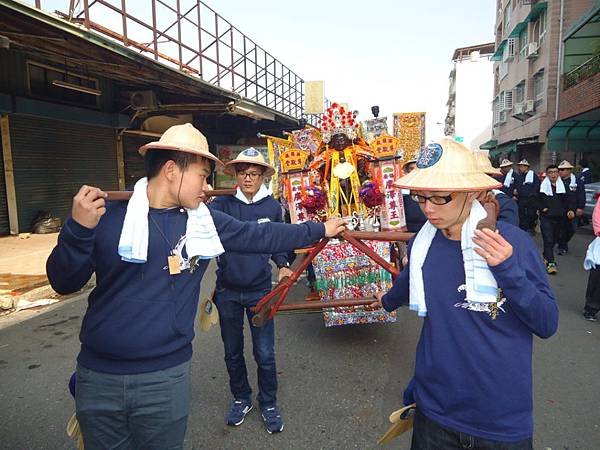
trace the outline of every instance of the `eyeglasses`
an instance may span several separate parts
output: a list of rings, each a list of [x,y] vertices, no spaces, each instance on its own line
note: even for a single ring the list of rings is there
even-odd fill
[[[444,205],[448,203],[453,200],[453,193],[446,196],[436,196],[438,195],[430,196],[425,196],[417,194],[412,194],[411,192],[411,197],[415,202],[423,204],[428,200],[433,204],[438,205]]]
[[[238,172],[237,175],[239,177],[244,178],[242,179],[248,178],[252,180],[255,180],[259,178],[262,174],[263,173],[253,172]]]
[[[559,173],[559,170],[554,169],[550,169],[552,170],[547,171],[547,174],[554,174]]]

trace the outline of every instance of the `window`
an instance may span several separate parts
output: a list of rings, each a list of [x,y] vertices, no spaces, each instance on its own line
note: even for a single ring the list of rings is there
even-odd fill
[[[508,38],[504,49],[503,56],[503,61],[507,61],[512,58],[515,54],[516,40],[515,38]]]
[[[515,103],[522,103],[525,99],[525,81],[522,81],[518,84],[517,84],[514,90],[514,99]]]
[[[519,34],[518,41],[519,39],[519,52],[521,56],[525,56],[525,52],[527,51],[528,41],[528,31],[526,26]]]
[[[508,63],[505,61],[504,61],[499,64],[499,74],[500,80],[501,80],[508,75]]]
[[[537,102],[537,100],[542,100],[544,96],[544,70],[542,69],[536,73],[533,77],[533,84],[534,98]]]
[[[29,61],[28,60],[27,65],[29,88],[29,92],[32,97],[55,100],[65,103],[98,108],[98,96],[75,90],[62,88],[53,84],[54,80],[66,82],[72,85],[98,90],[98,80]]]
[[[503,17],[504,29],[505,33],[508,29],[510,25],[510,18],[512,10],[511,5],[511,1],[509,0],[504,10]]]
[[[510,90],[504,92],[504,101],[503,110],[512,110],[513,106],[513,94],[512,90]]]
[[[541,44],[545,36],[546,32],[546,10],[543,10],[538,19],[539,25],[539,31],[540,29],[538,44]]]

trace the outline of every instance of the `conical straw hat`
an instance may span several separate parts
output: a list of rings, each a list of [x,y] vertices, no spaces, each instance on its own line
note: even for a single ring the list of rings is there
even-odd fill
[[[444,138],[438,143],[433,143],[422,149],[417,158],[417,168],[408,174],[395,181],[394,185],[400,188],[415,190],[442,191],[473,191],[488,190],[500,187],[501,183],[482,172],[478,167],[472,151],[452,139]]]
[[[511,166],[513,165],[513,162],[505,158],[505,159],[502,160],[499,166],[501,168]]]
[[[558,166],[559,169],[573,169],[574,167],[569,161],[565,160],[563,160]]]
[[[251,164],[261,166],[265,168],[263,175],[266,177],[270,177],[274,174],[275,170],[272,166],[265,162],[263,155],[259,151],[252,147],[250,147],[240,152],[237,158],[227,163],[224,172],[230,175],[236,175],[235,165],[243,163],[247,164]]]
[[[139,153],[144,156],[148,150],[157,149],[172,150],[195,154],[199,155],[212,160],[221,165],[224,165],[218,158],[210,153],[208,143],[206,137],[190,123],[171,126],[161,136],[159,140],[147,144],[139,148]]]
[[[491,175],[500,175],[503,173],[498,169],[493,167],[490,160],[488,156],[489,152],[485,150],[474,151],[474,156],[476,160],[478,166],[481,171],[486,174]]]

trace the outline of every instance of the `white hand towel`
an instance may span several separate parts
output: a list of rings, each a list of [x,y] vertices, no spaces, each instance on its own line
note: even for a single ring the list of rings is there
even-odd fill
[[[472,205],[470,215],[461,230],[461,247],[463,255],[466,289],[466,301],[470,303],[496,303],[498,290],[497,284],[485,260],[474,251],[474,244],[472,240],[478,222],[486,216],[485,208],[476,200]],[[410,259],[409,292],[409,308],[417,312],[419,316],[423,317],[427,315],[427,310],[422,270],[430,245],[438,230],[428,221],[424,225],[417,235],[412,245]]]
[[[132,196],[128,203],[118,247],[118,253],[123,261],[134,263],[145,263],[147,258],[148,238],[149,233],[148,228],[148,220],[149,202],[147,194],[148,179],[145,177],[136,182]]]
[[[587,270],[595,269],[596,267],[600,266],[600,237],[597,237],[589,244],[584,261],[584,269]]]
[[[147,194],[148,179],[144,177],[136,182],[133,194],[128,204],[118,247],[118,252],[124,262],[143,263],[147,262],[148,240],[148,222],[149,202]],[[198,209],[187,209],[188,219],[186,225],[186,233],[185,238],[179,242],[185,241],[185,245],[188,259],[197,256],[203,259],[209,259],[225,252],[217,233],[211,214],[204,203],[200,203]],[[183,267],[188,266],[182,261]]]
[[[570,177],[569,189],[574,192],[577,188],[577,182],[576,178],[574,174],[571,174]]]
[[[540,186],[540,192],[548,196],[553,196],[552,186],[549,178],[547,176],[542,182]],[[564,184],[561,178],[559,177],[556,182],[556,194],[563,194],[566,192],[565,189]]]
[[[510,188],[510,187],[513,183],[513,169],[509,169],[511,170],[506,174],[504,181],[504,185],[506,188]]]
[[[529,170],[526,175],[525,179],[524,184],[529,184],[533,183],[534,172],[531,170]]]
[[[475,251],[475,246],[473,239],[478,222],[485,218],[487,214],[480,202],[474,201],[472,204],[470,214],[463,226],[461,232],[461,247],[463,255],[463,260],[465,272],[466,296],[465,300],[469,303],[495,303],[498,299],[498,287],[495,279],[489,268],[486,260]]]

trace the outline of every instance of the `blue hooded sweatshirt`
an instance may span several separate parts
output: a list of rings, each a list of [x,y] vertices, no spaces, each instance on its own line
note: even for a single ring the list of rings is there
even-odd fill
[[[510,442],[530,438],[533,433],[532,360],[533,334],[546,339],[556,332],[558,325],[558,308],[539,253],[532,240],[525,232],[514,226],[500,221],[498,225],[499,233],[514,247],[512,256],[500,264],[490,268],[505,301],[499,305],[498,315],[494,320],[488,313],[474,310],[465,302],[465,273],[460,241],[448,240],[439,229],[432,242],[422,268],[427,311],[416,352],[415,374],[404,395],[405,402],[415,402],[424,415],[442,425],[460,432],[490,440]],[[409,276],[411,268],[409,263],[396,279],[392,288],[382,299],[383,307],[389,312],[409,303]],[[409,255],[412,250],[412,240],[409,244]]]
[[[269,257],[280,267],[288,262],[286,253],[274,253],[253,254],[245,252],[226,252],[218,257],[217,288],[225,288],[234,290],[257,291],[270,290],[272,277]],[[249,202],[238,189],[237,195],[217,197],[211,204],[212,208],[223,212],[241,221],[264,223],[271,222],[283,222],[281,205],[270,195],[262,192],[267,190],[263,187],[256,195],[257,201]]]
[[[178,208],[150,209],[148,253],[147,262],[142,264],[124,262],[117,253],[117,249],[127,206],[127,202],[108,202],[106,212],[95,229],[89,229],[71,219],[67,220],[59,235],[57,244],[47,261],[46,270],[51,285],[58,293],[65,294],[75,292],[83,287],[95,272],[97,286],[91,291],[80,334],[81,348],[77,361],[85,367],[101,372],[119,374],[133,374],[161,370],[181,364],[191,358],[195,322],[202,278],[209,261],[204,258],[192,274],[188,269],[176,275],[170,275],[167,269],[167,259],[170,249],[164,238],[173,243],[186,233],[187,212]],[[225,252],[272,253],[287,251],[311,244],[324,236],[325,225],[311,222],[299,225],[275,223],[240,222],[218,211],[210,211]]]

